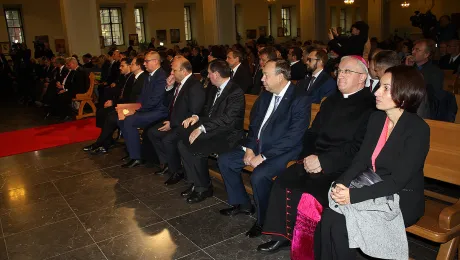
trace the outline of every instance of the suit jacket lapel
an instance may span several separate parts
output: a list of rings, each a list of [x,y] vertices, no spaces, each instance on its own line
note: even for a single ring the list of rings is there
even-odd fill
[[[234,85],[233,85],[231,80],[230,80],[225,87],[223,91],[219,97],[215,100],[214,105],[210,105],[216,108],[217,108],[222,101],[223,100],[226,98],[231,91]],[[217,93],[217,89],[215,95],[213,95],[214,99],[215,97]],[[214,111],[216,110],[215,108]]]
[[[283,115],[284,114],[284,110],[289,106],[289,100],[291,97],[295,87],[294,86],[292,83],[290,83],[286,92],[278,105],[278,106],[275,112],[270,116],[265,124],[266,125],[267,125],[272,121],[276,119],[279,115]]]

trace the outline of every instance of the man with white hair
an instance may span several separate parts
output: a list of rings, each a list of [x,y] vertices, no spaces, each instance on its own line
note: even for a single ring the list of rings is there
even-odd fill
[[[369,116],[375,109],[375,98],[371,92],[364,90],[368,72],[366,63],[362,57],[356,56],[346,56],[341,59],[338,69],[337,85],[339,91],[330,96],[322,103],[321,108],[312,125],[304,136],[303,151],[298,159],[298,163],[290,167],[277,177],[272,188],[265,223],[263,229],[263,234],[272,235],[272,240],[259,246],[257,251],[268,252],[275,252],[281,248],[290,246],[297,215],[297,207],[303,193],[309,193],[324,206],[328,203],[327,197],[329,188],[332,182],[337,178],[348,168],[359,149],[365,134]]]

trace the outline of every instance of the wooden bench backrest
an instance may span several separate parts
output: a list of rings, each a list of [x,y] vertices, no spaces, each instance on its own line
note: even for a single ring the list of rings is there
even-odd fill
[[[245,109],[244,126],[244,130],[247,131],[249,130],[249,126],[250,122],[249,117],[250,119],[250,113],[253,106],[255,102],[258,97],[257,95],[245,94]]]
[[[460,94],[455,94],[456,99],[457,107],[460,108]],[[456,124],[460,124],[460,113],[458,110],[457,113],[455,122]],[[458,80],[459,81],[460,83],[460,80]]]
[[[89,75],[89,86],[88,90],[85,94],[86,96],[91,97],[92,97],[95,85],[95,75],[92,71]]]
[[[460,124],[449,123],[440,121],[426,120],[430,127],[430,150],[425,163],[424,176],[430,178],[457,185],[460,185]]]
[[[444,81],[443,86],[444,90],[454,93],[457,88],[458,90],[458,86],[460,83],[459,77],[456,73],[455,75],[453,70],[444,70]]]

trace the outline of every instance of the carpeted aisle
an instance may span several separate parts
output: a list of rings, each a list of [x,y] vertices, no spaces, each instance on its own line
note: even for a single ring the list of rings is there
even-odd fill
[[[100,129],[95,126],[95,118],[89,118],[80,120],[45,126],[38,127],[14,131],[10,132],[0,133],[0,157],[2,157],[33,151],[59,146],[96,139],[100,133]]]

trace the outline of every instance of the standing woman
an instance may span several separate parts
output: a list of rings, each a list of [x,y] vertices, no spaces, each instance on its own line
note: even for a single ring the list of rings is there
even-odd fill
[[[413,226],[424,213],[424,176],[423,171],[425,160],[429,150],[430,132],[428,124],[415,113],[426,93],[423,77],[414,67],[400,65],[388,69],[381,79],[381,86],[376,93],[376,107],[380,110],[371,115],[364,141],[350,168],[336,181],[336,187],[332,189],[330,196],[337,204],[344,205],[357,203],[372,199],[388,196],[397,193],[400,197],[400,205],[405,227]],[[323,211],[322,219],[315,232],[315,259],[344,260],[356,259],[356,250],[349,247],[348,234],[344,215],[337,213],[333,209],[328,208]],[[368,168],[371,168],[384,180],[367,187],[349,189],[350,182]]]

